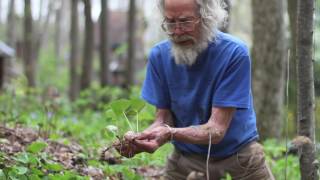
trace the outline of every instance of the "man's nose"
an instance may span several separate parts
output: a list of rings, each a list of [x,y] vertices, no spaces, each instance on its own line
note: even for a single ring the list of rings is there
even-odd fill
[[[178,25],[176,25],[174,29],[173,34],[177,35],[181,35],[185,32],[183,31],[182,31],[180,26]]]

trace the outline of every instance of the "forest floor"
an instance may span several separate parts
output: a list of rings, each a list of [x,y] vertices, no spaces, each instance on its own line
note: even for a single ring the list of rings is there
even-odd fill
[[[15,163],[18,159],[17,154],[28,151],[35,153],[39,152],[30,151],[30,145],[36,142],[41,142],[47,145],[40,152],[47,154],[54,163],[62,164],[63,169],[74,171],[83,176],[88,176],[95,180],[106,179],[125,179],[121,173],[121,172],[111,175],[105,174],[102,169],[92,167],[87,163],[89,159],[84,158],[82,154],[82,147],[75,141],[71,140],[69,146],[60,142],[49,140],[46,137],[45,133],[29,128],[23,127],[19,125],[13,128],[5,127],[4,125],[0,125],[0,156],[3,160],[2,164],[0,160],[0,170],[7,166]],[[163,171],[163,167],[158,167],[151,165],[141,167],[132,168],[133,171],[146,179],[150,179],[154,180],[158,179],[162,179]],[[109,164],[110,166],[122,163],[122,157],[115,155],[114,150],[112,149],[106,151],[101,151],[101,156],[96,158],[99,162]],[[40,156],[39,161],[44,164],[46,164],[47,159]]]

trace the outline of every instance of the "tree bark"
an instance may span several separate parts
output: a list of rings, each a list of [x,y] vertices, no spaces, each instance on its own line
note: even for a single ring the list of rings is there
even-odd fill
[[[313,30],[314,10],[315,4],[313,0],[298,0],[297,35],[297,40],[296,47],[297,59],[298,93],[298,133],[300,136],[304,136],[310,139],[313,144],[315,141],[315,117],[314,113],[315,107],[314,84],[313,64],[314,62],[312,55],[313,50]],[[300,164],[301,180],[311,180],[309,179],[315,180],[319,178],[317,172],[317,164],[315,164],[315,146],[309,146],[303,149],[302,155],[300,158]]]
[[[9,4],[8,10],[7,21],[7,28],[6,32],[7,36],[7,40],[6,41],[9,46],[15,49],[16,49],[16,23],[15,4],[15,0],[11,0]],[[14,66],[13,68],[16,59],[13,56],[10,60],[6,60],[5,63],[5,75],[4,79],[5,82],[9,82],[10,80],[14,75]]]
[[[61,41],[62,23],[61,23],[63,16],[62,18],[63,12],[63,7],[65,6],[65,2],[67,2],[63,0],[58,1],[56,0],[56,3],[58,3],[58,8],[56,9],[55,24],[55,40],[54,44],[55,48],[55,54],[57,62],[59,62],[61,58],[61,45],[62,47]]]
[[[136,24],[136,4],[135,0],[130,0],[128,18],[128,54],[126,66],[126,85],[129,86],[133,84],[134,82],[134,68],[133,64],[135,60],[136,56],[135,50]]]
[[[100,24],[100,49],[100,63],[101,67],[100,74],[100,82],[102,87],[104,87],[108,85],[109,70],[108,66],[109,62],[109,46],[108,27],[109,27],[108,22],[109,15],[108,14],[108,0],[101,0],[101,5]]]
[[[296,37],[297,17],[297,4],[298,0],[289,0],[287,1],[288,5],[288,10],[290,29],[290,46],[289,44],[290,52],[290,57],[289,62],[290,60],[289,73],[290,78],[289,80],[290,84],[289,89],[289,100],[289,105],[294,105],[289,108],[292,109],[294,113],[295,111],[293,122],[289,122],[294,125],[294,129],[296,129],[297,125],[297,77],[296,66],[297,68],[296,61]]]
[[[253,88],[255,108],[257,116],[258,126],[261,139],[270,138],[279,138],[281,135],[283,102],[284,90],[284,70],[286,57],[285,56],[284,24],[283,9],[283,2],[278,0],[263,0],[257,1],[252,1],[253,23],[253,44],[252,48],[253,68]]]
[[[0,26],[2,23],[2,14],[0,13]],[[2,3],[0,1],[0,12],[3,12],[2,11]]]
[[[227,32],[225,33],[229,32],[230,19],[231,5],[230,0],[224,0],[225,5],[225,9],[227,12],[228,16],[225,23],[223,25],[220,29],[222,32]]]
[[[24,68],[26,77],[28,82],[28,86],[31,87],[35,87],[36,85],[36,65],[35,60],[33,54],[34,50],[33,41],[33,30],[32,26],[33,24],[31,8],[31,4],[30,0],[25,0],[24,13],[25,18],[24,21]]]
[[[93,26],[94,27],[91,15],[91,1],[89,0],[83,0],[85,8],[85,39],[84,48],[83,53],[84,51],[83,58],[82,67],[81,86],[81,90],[83,90],[89,88],[91,83],[92,69],[94,44]]]
[[[45,17],[42,12],[41,10],[40,15],[38,22],[38,27],[36,32],[34,32],[38,35],[34,37],[34,54],[33,52],[35,63],[37,63],[41,48],[43,45],[43,43],[46,38],[47,33],[48,31],[50,20],[53,10],[54,1],[49,1],[48,4],[48,8],[47,6],[48,11]],[[45,18],[43,23],[43,18]],[[39,2],[44,2],[42,1],[41,1]]]
[[[15,25],[16,21],[15,8],[15,0],[11,0],[9,4],[9,10],[7,18],[7,44],[12,47],[15,48],[16,38],[16,34]]]
[[[78,0],[71,0],[71,24],[70,33],[71,49],[70,62],[69,66],[70,70],[70,82],[69,97],[71,101],[75,101],[78,96],[79,88],[79,80],[77,71],[79,62],[79,33],[78,4]]]

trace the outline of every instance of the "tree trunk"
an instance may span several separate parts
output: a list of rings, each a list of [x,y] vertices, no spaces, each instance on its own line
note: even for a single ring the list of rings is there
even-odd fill
[[[101,0],[101,4],[100,25],[100,63],[101,67],[100,74],[100,82],[102,87],[104,87],[108,85],[109,69],[108,70],[109,54],[109,48],[108,27],[109,27],[108,22],[109,15],[108,14],[108,0]]]
[[[0,56],[0,93],[1,93],[3,88],[4,82],[5,65],[5,58]]]
[[[16,34],[15,25],[16,21],[15,10],[15,0],[11,0],[9,6],[9,10],[7,18],[7,43],[10,47],[15,48],[16,38]]]
[[[281,137],[282,117],[284,86],[284,82],[285,52],[283,7],[283,2],[278,0],[263,0],[257,1],[252,1],[253,23],[253,44],[252,48],[253,68],[253,90],[259,131],[262,139],[269,137],[277,138]]]
[[[136,57],[134,56],[136,55],[135,50],[136,23],[136,5],[135,0],[130,0],[129,10],[128,17],[128,53],[126,67],[126,86],[129,86],[133,84],[134,82],[134,68],[133,64],[135,60]]]
[[[298,0],[298,7],[297,30],[297,42],[296,47],[297,59],[298,93],[298,135],[308,137],[312,143],[316,142],[315,141],[315,117],[314,113],[315,107],[314,84],[313,63],[312,53],[313,45],[313,30],[314,10],[315,4],[313,0]],[[302,149],[303,151],[300,157],[300,165],[301,179],[304,180],[310,179],[314,180],[318,179],[317,168],[317,164],[315,164],[315,149],[314,145],[306,148]]]
[[[31,87],[35,87],[36,85],[36,65],[33,54],[34,50],[33,41],[33,32],[32,25],[33,21],[32,19],[31,4],[30,0],[25,0],[24,13],[25,18],[24,21],[24,64],[25,74],[28,82],[28,86]]]
[[[225,23],[224,22],[223,26],[219,29],[224,32],[229,32],[229,28],[230,18],[231,5],[230,0],[224,0],[225,5],[225,9],[227,12],[228,16]]]
[[[81,85],[81,90],[83,90],[90,87],[92,73],[92,69],[94,44],[93,27],[93,23],[91,15],[91,1],[89,0],[83,0],[85,8],[85,40],[83,54],[82,70]]]
[[[8,10],[7,23],[7,28],[6,32],[7,36],[7,40],[6,41],[9,46],[15,49],[16,49],[16,23],[15,4],[15,0],[11,0],[9,4]],[[5,65],[6,69],[5,74],[4,80],[5,78],[5,82],[9,82],[10,80],[14,75],[14,66],[15,58],[13,57],[9,60],[5,61]]]
[[[79,34],[78,5],[78,0],[72,0],[71,3],[71,26],[70,33],[71,49],[70,62],[69,66],[70,70],[70,82],[69,97],[71,101],[73,101],[78,97],[79,85],[79,81],[78,76],[77,69],[79,62],[79,43],[78,38],[79,40]]]
[[[55,55],[57,62],[59,62],[61,58],[61,39],[62,23],[61,23],[63,16],[62,18],[63,8],[65,5],[66,1],[62,0],[63,1],[56,1],[57,4],[58,2],[58,8],[56,9],[55,26],[55,40],[54,44],[55,48]]]
[[[290,78],[289,80],[290,84],[289,89],[289,100],[289,105],[293,105],[289,108],[292,109],[294,113],[295,111],[293,122],[289,122],[294,125],[294,129],[296,129],[297,123],[297,78],[296,73],[297,75],[296,69],[297,65],[296,64],[296,45],[295,47],[296,41],[296,37],[297,17],[297,1],[299,0],[289,0],[287,1],[288,5],[288,11],[290,26],[290,46],[289,44],[290,52],[290,57],[289,62],[290,60],[289,73]]]
[[[37,63],[41,48],[45,39],[46,39],[46,35],[48,34],[48,30],[50,21],[50,18],[52,14],[53,10],[54,1],[49,1],[48,4],[48,11],[45,17],[42,12],[41,10],[40,15],[38,22],[38,27],[36,32],[34,32],[38,35],[35,37],[34,38],[34,54],[33,52],[35,63]],[[43,18],[45,18],[43,23]],[[43,2],[42,0],[41,2]]]
[[[0,13],[0,26],[2,23],[2,14]],[[0,0],[0,12],[3,12],[2,11],[2,4]]]

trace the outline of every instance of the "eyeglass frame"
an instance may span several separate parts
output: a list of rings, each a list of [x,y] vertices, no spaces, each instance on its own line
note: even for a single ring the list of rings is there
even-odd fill
[[[165,22],[168,20],[166,19],[165,18],[161,24],[161,27],[163,31],[167,33],[169,35],[175,34],[173,33],[175,32],[170,32],[165,26],[165,24],[169,25],[173,25],[174,27],[173,26],[173,31],[177,28],[179,28],[181,31],[186,32],[190,32],[194,30],[195,29],[195,25],[200,22],[201,18],[202,17],[195,17],[193,18],[195,19],[186,21],[178,22],[180,21],[172,22],[173,23]],[[193,27],[189,30],[183,29],[183,25],[182,24],[184,23],[190,23],[192,26]]]

